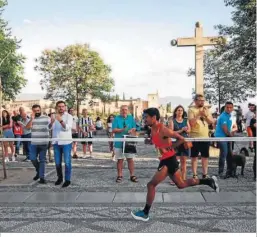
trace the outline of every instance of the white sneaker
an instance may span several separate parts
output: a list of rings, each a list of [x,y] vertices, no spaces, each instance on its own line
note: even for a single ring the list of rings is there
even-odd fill
[[[83,159],[86,159],[87,158],[85,153],[84,155],[83,153]]]
[[[12,156],[12,162],[16,162],[16,160],[15,156]]]
[[[6,163],[9,162],[9,157],[5,157],[5,161]]]

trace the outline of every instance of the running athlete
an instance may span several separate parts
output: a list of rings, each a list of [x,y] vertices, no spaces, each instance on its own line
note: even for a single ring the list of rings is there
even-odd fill
[[[160,115],[159,110],[155,108],[150,108],[145,110],[146,120],[147,125],[151,126],[151,136],[152,142],[156,147],[159,151],[161,155],[158,170],[155,174],[152,179],[147,185],[148,192],[147,193],[146,204],[143,210],[134,211],[130,212],[134,219],[144,221],[149,221],[149,213],[150,209],[155,197],[155,192],[156,186],[166,179],[167,175],[171,178],[179,189],[181,189],[192,186],[201,185],[208,185],[217,192],[219,192],[219,188],[216,177],[201,179],[191,179],[183,180],[181,172],[179,168],[179,164],[177,160],[175,155],[176,153],[174,149],[185,142],[184,137],[180,136],[178,133],[166,128],[163,124],[159,123]],[[170,137],[177,139],[176,143],[172,144]]]

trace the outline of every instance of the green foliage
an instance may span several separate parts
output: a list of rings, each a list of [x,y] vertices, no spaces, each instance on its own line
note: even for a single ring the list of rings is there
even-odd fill
[[[166,109],[167,113],[171,113],[172,111],[171,102],[170,102],[166,104]]]
[[[240,102],[247,100],[247,99],[253,95],[249,92],[249,88],[244,80],[242,80],[243,75],[239,78],[232,73],[229,67],[226,63],[222,63],[221,59],[218,56],[216,50],[206,50],[204,57],[204,93],[205,97],[210,103],[215,104],[223,104],[227,101]],[[189,68],[188,76],[195,76],[195,70]]]
[[[220,102],[221,104],[228,100],[236,102],[241,102],[245,101],[250,97],[254,97],[256,94],[256,80],[255,76],[256,60],[256,28],[255,24],[256,14],[256,0],[225,0],[226,7],[227,6],[235,7],[232,13],[233,26],[228,26],[218,25],[216,28],[221,36],[225,36],[228,39],[225,45],[222,41],[212,50],[205,51],[204,60],[204,93],[206,98],[212,103],[218,104]],[[189,68],[188,75],[191,76],[195,75],[195,71]]]
[[[216,49],[216,53],[221,56],[220,59],[221,64],[226,64],[227,69],[233,77],[237,79],[236,86],[238,86],[246,91],[247,96],[254,96],[256,92],[256,76],[255,72],[256,66],[256,23],[255,25],[256,17],[256,0],[225,0],[226,5],[234,8],[232,13],[232,17],[233,25],[229,26],[219,25],[215,28],[219,30],[219,34],[226,36],[228,40],[227,44],[219,45]]]
[[[23,65],[25,60],[25,58],[22,54],[18,54],[17,51],[20,47],[21,41],[17,40],[16,38],[12,36],[10,27],[8,29],[8,23],[3,18],[3,13],[4,9],[8,1],[0,0],[0,74],[2,82],[3,92],[3,100],[14,100],[17,94],[19,94],[22,88],[26,85],[27,81],[24,78],[24,69]]]
[[[53,100],[67,100],[72,105],[77,104],[77,109],[79,112],[79,106],[81,102],[85,100],[87,95],[89,95],[93,98],[102,98],[106,93],[111,92],[114,85],[114,80],[110,77],[111,69],[108,65],[106,65],[98,53],[90,49],[89,45],[85,44],[77,44],[68,46],[63,49],[59,48],[52,50],[44,50],[39,58],[35,59],[37,64],[35,68],[40,74],[43,77],[40,82],[42,89],[46,89],[47,93],[45,98]]]

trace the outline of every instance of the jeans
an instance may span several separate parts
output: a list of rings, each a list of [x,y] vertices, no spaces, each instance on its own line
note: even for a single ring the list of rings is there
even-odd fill
[[[31,142],[29,141],[23,141],[23,144],[24,150],[26,154],[26,158],[29,160],[30,160],[31,146]],[[22,138],[31,138],[31,132],[30,134],[22,135]]]
[[[228,142],[222,141],[224,142],[218,142],[219,150],[220,148],[219,163],[219,174],[222,174],[224,170],[225,160],[227,159],[228,151]]]
[[[21,141],[15,141],[15,154],[19,154]],[[15,135],[15,138],[21,138],[21,135]]]
[[[44,179],[45,171],[45,167],[46,155],[48,146],[46,145],[35,145],[31,144],[31,146],[30,159],[32,163],[36,169],[37,173],[38,173],[40,178]],[[37,157],[39,156],[39,162],[37,158]]]
[[[65,169],[65,179],[66,181],[70,181],[71,177],[71,172],[72,168],[71,163],[71,158],[72,142],[71,144],[63,145],[54,144],[53,146],[54,150],[54,155],[56,167],[57,172],[59,169],[61,173],[57,173],[57,176],[58,174],[58,178],[62,178],[62,153],[64,157]]]
[[[226,174],[231,175],[232,175],[232,164],[233,156],[234,142],[227,142],[228,144],[227,143],[228,151],[226,160],[227,162],[227,169]]]

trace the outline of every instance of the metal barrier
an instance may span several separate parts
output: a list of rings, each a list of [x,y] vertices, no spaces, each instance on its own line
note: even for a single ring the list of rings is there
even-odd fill
[[[126,141],[139,142],[144,142],[146,138],[80,138],[76,139],[68,138],[49,138],[45,139],[39,138],[0,138],[0,142],[25,141],[35,141],[33,142],[40,141],[53,142],[57,141],[82,142],[89,142],[87,141],[96,142],[122,142]],[[219,142],[223,141],[232,142],[244,142],[257,141],[256,137],[228,137],[220,138],[216,137],[213,137],[209,138],[185,138],[185,141],[189,141],[194,142],[194,141],[205,142]],[[6,180],[7,176],[4,157],[3,155],[2,161],[3,165],[4,177]],[[172,141],[176,141],[176,139],[172,139]]]
[[[80,138],[76,139],[68,138],[49,138],[45,139],[39,138],[0,138],[0,142],[22,141],[45,141],[49,142],[60,141],[81,142],[86,142],[90,141],[99,142],[112,142],[110,141],[117,142],[131,141],[134,142],[144,142],[146,138]],[[256,137],[227,137],[221,138],[215,137],[213,138],[185,138],[185,141],[189,141],[194,142],[194,141],[209,142],[225,141],[244,142],[257,141]],[[172,139],[172,141],[176,141],[176,139]]]

